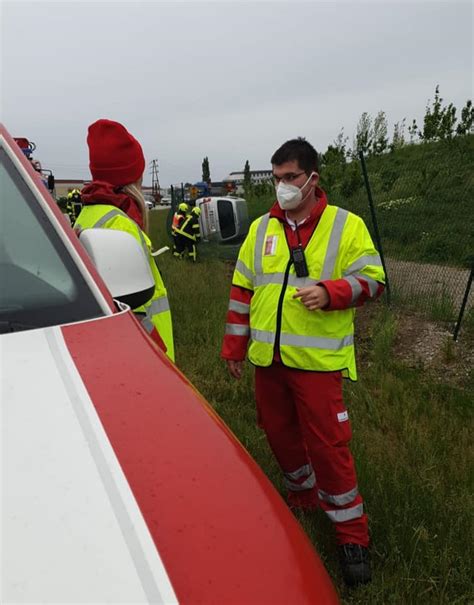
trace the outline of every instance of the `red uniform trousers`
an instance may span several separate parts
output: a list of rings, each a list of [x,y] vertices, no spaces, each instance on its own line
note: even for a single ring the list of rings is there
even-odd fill
[[[314,372],[288,368],[277,361],[267,368],[256,367],[256,398],[259,423],[266,433],[269,443],[284,474],[286,485],[289,491],[289,503],[304,508],[320,507],[334,523],[338,544],[353,543],[367,546],[369,542],[367,515],[363,513],[363,500],[358,492],[356,474],[353,459],[348,446],[352,433],[342,394],[342,372]]]

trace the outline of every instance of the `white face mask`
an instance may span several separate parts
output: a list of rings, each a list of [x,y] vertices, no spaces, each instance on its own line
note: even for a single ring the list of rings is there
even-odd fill
[[[310,189],[303,199],[302,191],[316,172],[312,172],[305,183],[299,188],[294,185],[288,184],[282,181],[278,184],[276,191],[277,200],[280,207],[284,210],[289,210],[294,209],[301,205],[309,194]]]

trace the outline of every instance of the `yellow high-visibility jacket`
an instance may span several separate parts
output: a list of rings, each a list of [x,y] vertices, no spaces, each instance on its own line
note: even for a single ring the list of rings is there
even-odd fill
[[[248,352],[249,360],[255,365],[265,367],[271,365],[274,355],[274,347],[278,347],[283,364],[293,368],[316,371],[342,371],[344,376],[353,380],[357,379],[354,346],[354,308],[330,311],[321,310],[309,311],[299,299],[292,298],[298,288],[306,287],[324,280],[346,279],[353,288],[357,275],[367,280],[371,288],[384,283],[385,277],[380,258],[364,223],[360,217],[338,207],[327,205],[304,251],[309,274],[308,278],[297,277],[281,222],[267,214],[253,222],[240,251],[233,278],[233,284],[253,291],[250,306],[250,342]]]
[[[145,317],[141,322],[142,326],[151,334],[154,326],[167,347],[167,356],[174,361],[174,347],[172,323],[171,315],[167,293],[161,275],[151,254],[151,242],[148,237],[132,219],[128,217],[126,213],[112,205],[102,204],[91,204],[83,207],[75,223],[75,229],[80,231],[91,228],[103,228],[120,230],[131,234],[142,246],[146,254],[155,282],[155,290],[152,298],[145,305],[133,310],[138,313],[146,313]]]

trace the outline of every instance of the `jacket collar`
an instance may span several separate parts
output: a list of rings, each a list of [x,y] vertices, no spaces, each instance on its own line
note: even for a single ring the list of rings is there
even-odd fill
[[[138,204],[133,198],[122,192],[120,188],[112,185],[104,181],[92,181],[81,190],[81,201],[83,205],[92,205],[105,204],[114,206],[120,209],[124,212],[143,230],[143,218],[142,213]]]

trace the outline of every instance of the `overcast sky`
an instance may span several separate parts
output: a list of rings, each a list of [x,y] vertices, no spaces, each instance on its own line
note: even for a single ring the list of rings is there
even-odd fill
[[[386,111],[391,131],[394,121],[422,119],[427,99],[433,97],[435,85],[440,84],[442,97],[460,109],[472,95],[473,73],[473,11],[471,2],[388,2],[384,0],[368,2],[269,2],[85,2],[1,1],[1,118],[13,136],[26,136],[37,143],[36,157],[59,178],[89,178],[86,136],[88,125],[100,117],[121,121],[143,145],[147,161],[158,158],[161,185],[201,179],[201,159],[209,157],[212,181],[223,180],[231,171],[242,170],[247,158],[252,169],[269,169],[272,152],[285,140],[303,135],[320,151],[324,151],[343,126],[351,141],[361,112]]]

